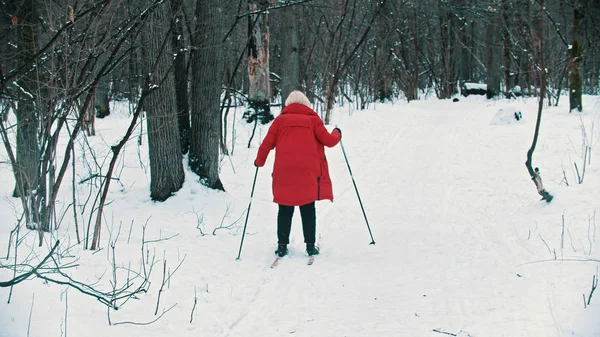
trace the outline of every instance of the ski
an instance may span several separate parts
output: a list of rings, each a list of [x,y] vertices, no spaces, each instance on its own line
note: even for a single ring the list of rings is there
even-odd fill
[[[313,255],[308,257],[307,265],[309,265],[309,266],[313,264],[315,259],[315,255]],[[320,243],[317,243],[317,249],[319,249],[320,251],[321,245],[320,247]]]
[[[273,262],[270,267],[270,268],[274,268],[280,263],[278,262],[282,259],[279,257],[277,257]]]
[[[272,269],[278,266],[279,263],[282,258],[278,257],[271,263],[270,268]],[[315,256],[309,256],[308,258],[307,265],[313,265],[315,258]]]
[[[278,256],[277,256],[273,262],[271,263],[270,268],[272,269],[278,266],[280,261],[283,258]],[[315,255],[311,255],[313,256],[308,256],[307,265],[313,265],[315,259]],[[319,249],[321,248],[319,243],[317,243],[317,248]],[[286,256],[288,255],[287,253]]]

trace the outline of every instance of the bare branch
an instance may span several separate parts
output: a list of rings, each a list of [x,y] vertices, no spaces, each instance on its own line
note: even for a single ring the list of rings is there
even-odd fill
[[[437,333],[453,336],[458,336],[458,334],[448,332],[437,329],[433,329],[432,331]]]
[[[220,225],[213,230],[212,235],[216,235],[216,231],[221,229],[225,229],[230,230],[235,227],[235,225],[239,223],[248,210],[246,208],[242,213],[234,222],[228,225],[224,226],[223,224],[226,218],[229,218],[230,213],[231,213],[230,209],[230,205],[228,205],[225,212],[224,216],[222,217]]]
[[[144,242],[146,243],[154,243],[166,241],[170,240],[178,236],[180,234],[178,233],[166,238],[157,239],[153,240],[148,240]]]
[[[30,330],[32,317],[34,302],[35,296],[35,292],[32,296],[32,302],[29,315],[27,330],[27,337],[31,336],[30,335]]]
[[[167,262],[165,258],[163,260],[163,273],[161,285],[159,290],[157,299],[156,308],[154,314],[155,315],[157,315],[160,303],[161,294],[162,294],[164,288],[166,275],[166,270]]]
[[[591,289],[589,296],[588,294],[587,305],[590,305],[593,294],[597,287],[598,283],[598,279],[595,274],[593,277]]]
[[[112,325],[122,325],[126,324],[137,325],[145,326],[143,325],[150,325],[156,322],[177,305],[177,303],[175,304],[166,310],[163,310],[163,311],[160,316],[155,319],[151,321],[142,323],[126,321],[122,322],[117,322]]]
[[[26,280],[30,277],[36,275],[38,270],[49,260],[56,250],[60,242],[58,239],[50,251],[39,264],[28,272],[20,275],[8,281],[0,282],[0,287],[8,287],[22,282]]]
[[[197,302],[197,295],[196,286],[194,286],[194,303],[191,311],[190,318],[190,323],[192,323],[193,322],[194,314],[196,308]]]

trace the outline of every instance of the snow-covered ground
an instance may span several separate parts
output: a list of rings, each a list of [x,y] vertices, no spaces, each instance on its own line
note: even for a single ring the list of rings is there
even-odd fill
[[[114,259],[118,266],[140,272],[142,232],[147,242],[143,256],[155,259],[149,292],[127,302],[117,311],[110,310],[110,326],[106,306],[76,290],[33,279],[15,286],[8,305],[9,288],[0,288],[0,337],[109,336],[450,336],[600,336],[600,293],[594,293],[588,306],[593,277],[600,276],[600,222],[594,216],[600,212],[600,148],[600,99],[587,95],[582,113],[568,113],[568,98],[562,97],[559,106],[545,108],[539,141],[532,162],[540,168],[546,189],[556,197],[551,203],[541,202],[524,164],[533,136],[537,110],[537,99],[487,101],[479,96],[456,101],[435,99],[379,104],[363,112],[344,106],[336,108],[332,123],[343,130],[343,143],[376,244],[370,246],[371,238],[340,146],[326,150],[334,186],[335,202],[317,203],[317,233],[323,251],[313,266],[307,266],[299,214],[296,210],[291,237],[291,255],[271,270],[276,244],[276,206],[271,200],[270,176],[274,152],[259,172],[240,260],[236,260],[255,171],[253,164],[257,146],[269,126],[260,127],[251,149],[246,146],[253,127],[240,121],[241,109],[236,114],[234,155],[223,160],[221,176],[227,192],[212,191],[202,187],[188,170],[184,188],[164,203],[150,202],[147,141],[137,142],[146,127],[138,128],[117,168],[119,181],[112,181],[99,253],[77,247],[70,208],[57,236],[63,241],[63,255],[78,257],[78,267],[64,270],[74,278],[106,291],[111,290],[113,250],[108,244],[116,239]],[[5,258],[9,233],[13,229],[19,202],[10,197],[14,183],[3,147],[0,151],[0,252]],[[89,139],[100,164],[109,164],[103,159],[130,123],[125,104],[114,104],[112,117],[97,121],[98,136]],[[573,162],[582,168],[582,130],[586,131],[593,152],[582,184],[578,184]],[[41,256],[52,243],[47,235],[45,246],[37,249],[35,233],[29,233],[19,248],[19,260],[34,252]],[[122,286],[135,274],[118,268],[117,285]],[[59,209],[67,209],[72,196],[66,184]],[[90,185],[79,184],[80,204],[85,201]],[[77,181],[89,176],[81,160]],[[165,265],[167,278],[155,313]],[[13,275],[2,269],[0,281],[9,280]],[[169,309],[158,321],[149,325],[130,324],[150,322]],[[513,112],[521,112],[522,120],[512,120]],[[79,218],[79,226],[90,220]]]

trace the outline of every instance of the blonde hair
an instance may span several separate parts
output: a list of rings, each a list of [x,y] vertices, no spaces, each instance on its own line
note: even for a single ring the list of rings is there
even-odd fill
[[[285,106],[296,103],[304,105],[310,107],[310,103],[309,99],[300,91],[296,90],[290,93],[287,98],[285,102]]]

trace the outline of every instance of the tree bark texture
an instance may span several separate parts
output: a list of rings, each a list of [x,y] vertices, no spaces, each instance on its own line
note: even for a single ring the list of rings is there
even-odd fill
[[[409,10],[403,10],[397,2],[391,2],[393,9],[392,16],[396,32],[393,36],[395,42],[393,48],[394,55],[393,68],[398,89],[404,92],[405,96],[408,101],[417,100],[419,96],[419,75],[420,71],[419,58],[419,54],[422,50],[421,43],[425,42],[420,36],[421,28],[421,24],[416,6],[409,7]]]
[[[222,39],[224,35],[222,25],[223,21],[223,9],[220,0],[198,0],[196,12],[197,23],[193,35],[193,45],[195,50],[192,56],[192,76],[191,137],[189,161],[190,168],[197,174],[205,185],[214,189],[225,190],[219,176],[219,151],[222,127],[222,122],[220,110],[220,97],[225,56],[221,54],[223,50]]]
[[[188,75],[186,55],[186,43],[184,31],[185,30],[183,10],[183,4],[182,0],[171,0],[171,7],[173,14],[172,46],[175,54],[174,67],[176,102],[180,140],[182,154],[187,154],[190,146],[190,130],[191,126],[190,121],[188,88]]]
[[[501,27],[500,21],[501,9],[497,1],[490,1],[487,14],[486,40],[487,44],[486,55],[487,85],[487,98],[492,98],[496,96],[500,93],[501,75],[501,66],[502,62],[500,45]]]
[[[439,7],[439,16],[441,41],[440,48],[441,59],[440,82],[440,86],[439,95],[441,99],[449,98],[456,92],[455,49],[455,34],[453,26],[454,19],[446,1],[442,1],[438,1]]]
[[[518,41],[523,45],[532,47],[521,48],[514,53],[517,55],[515,68],[518,70],[516,73],[514,80],[515,85],[519,85],[522,89],[524,91],[531,94],[530,90],[535,81],[535,70],[531,61],[531,51],[533,48],[533,38],[531,34],[532,30],[530,23],[533,20],[531,12],[530,0],[516,0],[515,5],[516,10],[514,18],[516,35],[518,37]]]
[[[300,66],[300,56],[299,35],[298,30],[300,15],[300,10],[294,6],[289,6],[281,9],[281,21],[282,25],[281,34],[281,92],[282,104],[285,104],[285,101],[290,92],[301,89]]]
[[[390,17],[386,14],[381,14],[375,18],[375,64],[374,79],[376,99],[382,102],[391,100],[393,95],[392,85],[391,54],[392,42],[390,33],[392,30],[390,23]],[[377,6],[389,6],[385,2]],[[382,8],[383,13],[386,13],[387,8]]]
[[[458,67],[458,81],[461,82],[472,81],[471,76],[471,60],[473,51],[470,48],[470,42],[472,38],[469,31],[469,23],[468,19],[469,15],[468,11],[471,7],[471,0],[457,0],[457,13],[461,20],[457,22],[457,26],[455,29],[458,35],[457,38],[458,42],[457,46],[458,52],[457,51],[458,61],[457,59]]]
[[[109,100],[109,82],[107,77],[103,77],[100,81],[98,85],[95,90],[95,105],[94,103],[95,116],[99,118],[103,118],[107,117],[110,113]]]
[[[258,14],[250,15],[248,19],[249,25],[248,67],[249,85],[249,103],[250,107],[256,109],[258,114],[262,114],[264,109],[266,115],[270,110],[270,102],[269,61],[269,47],[270,41],[268,13],[263,11]],[[269,1],[263,0],[255,1],[249,1],[249,11],[254,12],[265,9],[269,7]]]
[[[507,0],[501,0],[501,7],[503,23],[502,28],[503,56],[504,60],[504,76],[506,92],[508,97],[508,95],[514,87],[514,83],[512,74],[514,71],[512,67],[511,52],[512,48],[511,37],[510,32],[508,26],[510,19],[511,6]]]
[[[9,1],[0,3],[0,14],[6,18],[0,21],[0,39],[2,43],[0,43],[0,93],[5,92],[7,83],[4,80],[4,75],[15,67],[15,54],[14,49],[10,42],[15,41],[15,34],[14,23],[12,21],[14,17],[10,18],[9,12],[13,15],[17,13],[16,9],[18,4],[14,1]]]
[[[22,90],[17,100],[16,114],[17,118],[17,133],[16,170],[15,174],[16,184],[13,197],[28,196],[31,191],[36,189],[38,184],[38,175],[40,164],[40,146],[38,140],[38,111],[39,105],[38,88],[39,82],[37,81],[33,58],[36,52],[37,26],[37,20],[34,0],[23,0],[22,5],[18,10],[16,16],[18,20],[17,26],[18,60],[20,66],[24,65],[30,68],[18,82]]]
[[[337,70],[336,66],[338,61],[339,52],[333,51],[328,63],[328,75],[326,76],[325,97],[325,113],[324,124],[327,125],[330,123],[334,102],[339,81],[339,77],[335,75],[337,75]],[[338,45],[335,42],[332,46],[332,49],[337,50]]]
[[[581,40],[582,32],[581,32],[585,14],[584,0],[574,0],[573,37],[569,54],[570,60],[570,66],[569,85],[570,89],[569,93],[570,103],[570,111],[576,110],[578,111],[582,111],[582,86],[581,65],[583,61],[584,48]]]
[[[156,90],[149,94],[144,102],[144,106],[147,116],[148,142],[150,165],[150,194],[152,200],[164,201],[181,188],[184,181],[184,174],[178,125],[173,71],[169,71],[173,62],[172,57],[171,38],[169,31],[171,10],[168,5],[162,5],[150,15],[146,28],[143,32],[145,40],[144,46],[146,66],[146,72],[150,77],[150,86],[157,86]]]
[[[538,112],[532,145],[530,147],[527,153],[527,158],[525,164],[529,174],[536,187],[538,194],[542,196],[542,199],[549,203],[554,198],[551,194],[545,190],[541,177],[540,172],[538,168],[533,168],[533,154],[537,145],[542,117],[542,114],[546,89],[546,66],[544,56],[544,46],[542,37],[537,42],[535,38],[532,40],[536,41],[534,53],[539,61],[540,93],[538,108]],[[536,32],[537,37],[541,37],[543,30],[543,11],[541,8],[536,16],[535,22],[532,26]],[[543,8],[544,4],[544,0],[540,0],[540,7]]]

